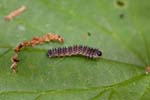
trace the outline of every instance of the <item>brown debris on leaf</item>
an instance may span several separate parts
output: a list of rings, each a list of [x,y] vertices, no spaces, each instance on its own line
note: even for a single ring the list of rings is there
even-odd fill
[[[146,74],[149,74],[150,72],[150,66],[147,66],[146,69]]]
[[[17,63],[19,62],[18,53],[19,51],[20,53],[21,49],[31,46],[33,47],[34,46],[39,44],[43,44],[44,42],[57,41],[61,43],[65,42],[64,41],[64,40],[60,35],[51,33],[47,33],[45,36],[41,37],[33,37],[32,40],[28,41],[24,41],[17,46],[16,47],[14,50],[15,51],[15,55],[14,56],[13,55],[11,59],[12,63],[11,68],[15,74],[17,71]]]
[[[5,20],[9,21],[13,19],[20,14],[26,10],[26,6],[21,6],[21,7],[12,12],[6,16],[5,15]]]

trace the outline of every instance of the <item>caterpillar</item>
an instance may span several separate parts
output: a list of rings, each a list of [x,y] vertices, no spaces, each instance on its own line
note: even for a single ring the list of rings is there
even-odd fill
[[[79,45],[75,45],[73,46],[58,48],[56,48],[48,50],[47,55],[49,57],[62,57],[66,56],[79,55],[84,56],[88,58],[100,58],[98,57],[102,56],[102,52],[99,50],[95,48],[85,46]]]

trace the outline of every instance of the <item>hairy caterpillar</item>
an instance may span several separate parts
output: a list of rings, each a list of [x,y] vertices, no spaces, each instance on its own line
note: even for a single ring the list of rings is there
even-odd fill
[[[84,56],[90,58],[97,58],[101,56],[102,56],[102,52],[100,50],[90,47],[80,45],[77,45],[73,46],[60,48],[56,48],[48,50],[47,55],[49,57],[61,57],[66,56],[79,55]]]

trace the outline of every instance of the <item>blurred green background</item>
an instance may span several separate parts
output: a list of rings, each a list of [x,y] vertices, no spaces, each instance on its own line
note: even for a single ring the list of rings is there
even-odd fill
[[[150,15],[149,11],[150,7],[150,0],[0,0],[0,100],[150,100],[150,75],[145,75],[145,69],[150,63],[150,27]],[[103,51],[103,55],[100,59],[94,60],[87,59],[83,57],[81,57],[48,58],[46,55],[48,49],[59,47],[75,45],[76,44],[86,45],[97,48]],[[22,50],[19,54],[20,61],[18,67],[19,72],[15,75],[10,69],[11,64],[10,57],[14,54],[13,49],[15,46],[24,40],[31,40],[33,36],[43,36],[48,32],[52,32],[61,35],[65,40],[64,44],[60,44],[56,42],[52,42],[37,46],[33,48],[32,47]],[[4,17],[14,10],[23,5],[27,6],[27,10],[15,18],[11,21],[5,21]]]

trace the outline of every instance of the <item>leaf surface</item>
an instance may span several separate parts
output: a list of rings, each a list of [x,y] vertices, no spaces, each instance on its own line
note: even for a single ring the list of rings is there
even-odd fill
[[[150,100],[150,76],[145,74],[145,67],[150,65],[150,27],[150,13],[148,13],[148,9],[150,9],[150,4],[148,0],[96,0],[31,0],[1,0],[0,3],[0,99],[5,100],[82,100]],[[34,47],[24,49],[19,54],[20,61],[18,65],[19,73],[13,74],[9,68],[11,64],[10,58],[14,53],[12,49],[18,44],[24,40],[29,40],[34,36],[43,36],[47,32],[57,33],[64,37],[65,41],[63,45],[55,42],[48,43]],[[103,50],[103,56],[99,59],[93,60],[82,57],[78,57],[48,58],[46,55],[48,49],[53,48],[75,45],[76,44],[86,45]],[[27,10],[10,22],[5,21],[4,18],[8,13],[22,5],[27,6]]]

